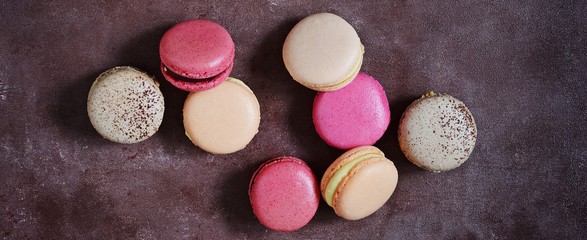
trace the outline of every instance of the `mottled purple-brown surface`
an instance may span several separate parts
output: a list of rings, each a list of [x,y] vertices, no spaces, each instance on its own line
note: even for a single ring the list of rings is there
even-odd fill
[[[0,238],[11,239],[235,239],[287,238],[410,239],[586,239],[587,222],[587,1],[385,1],[293,1],[275,0],[240,3],[232,1],[56,1],[13,1],[0,2],[0,214]],[[301,230],[291,233],[267,231],[254,217],[247,197],[248,179],[262,162],[279,155],[292,155],[306,160],[319,177],[341,152],[325,144],[313,129],[311,107],[315,93],[292,80],[283,65],[281,48],[288,31],[302,18],[317,11],[339,14],[355,27],[365,46],[363,71],[379,80],[387,92],[393,118],[389,129],[377,144],[397,166],[400,180],[394,195],[377,213],[358,221],[344,221],[322,202],[314,219]],[[226,27],[236,44],[236,55],[232,75],[246,82],[257,95],[262,111],[260,131],[247,148],[234,154],[213,156],[192,145],[183,132],[181,108],[187,94],[162,81],[161,87],[166,103],[165,116],[159,132],[146,141],[129,146],[105,141],[92,127],[86,113],[86,98],[93,80],[103,71],[118,65],[135,66],[162,79],[159,68],[158,43],[163,33],[175,23],[194,18],[211,19]],[[438,174],[421,170],[407,161],[399,149],[396,132],[400,116],[409,103],[428,90],[447,93],[465,102],[475,117],[478,127],[478,141],[470,159],[456,170]]]

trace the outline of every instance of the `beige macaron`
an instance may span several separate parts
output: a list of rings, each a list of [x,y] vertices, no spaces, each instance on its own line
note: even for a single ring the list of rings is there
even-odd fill
[[[140,142],[148,138],[157,132],[163,118],[164,112],[164,98],[159,88],[159,84],[155,79],[144,72],[132,67],[126,66],[121,66],[110,69],[99,75],[93,84],[88,95],[87,106],[88,115],[93,126],[100,135],[109,140],[114,142],[127,144]]]
[[[358,35],[354,28],[342,18],[334,14],[328,13],[319,13],[308,16],[297,23],[289,33],[284,43],[282,54],[285,66],[294,80],[311,89],[318,91],[331,91],[339,89],[350,83],[358,73],[362,64],[364,50]]]
[[[237,79],[229,77],[226,81],[211,89],[190,93],[184,103],[183,112],[183,122],[186,134],[193,144],[208,152],[218,154],[226,154],[235,152],[244,149],[257,133],[260,122],[260,107],[256,97],[252,90],[241,81]]]
[[[398,173],[396,168],[392,162],[384,156],[383,152],[377,148],[372,146],[361,146],[347,151],[335,160],[329,167],[324,174],[320,186],[322,195],[327,204],[332,207],[337,215],[348,220],[357,220],[368,216],[374,213],[386,203],[393,193],[397,185],[398,179]]]
[[[416,165],[424,169],[434,172],[441,172],[450,170],[458,167],[468,159],[475,145],[477,137],[477,130],[475,121],[471,113],[464,103],[457,99],[449,95],[430,92],[408,106],[401,119],[398,131],[398,138],[401,149],[407,158]]]

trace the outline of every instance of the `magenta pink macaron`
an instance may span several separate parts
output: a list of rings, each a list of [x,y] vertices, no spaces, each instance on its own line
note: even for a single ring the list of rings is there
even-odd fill
[[[338,90],[327,92],[319,92],[315,98],[313,108],[313,121],[317,132],[324,141],[331,146],[345,150],[366,145],[372,145],[382,137],[390,122],[390,112],[389,105],[385,91],[379,82],[372,77],[364,73],[360,72],[350,84]]]
[[[261,224],[270,229],[283,232],[293,231],[301,228],[307,224],[314,216],[319,205],[320,197],[320,192],[315,175],[305,162],[295,157],[284,156],[272,159],[261,165],[254,174],[250,182],[249,189],[249,196],[253,211]]]
[[[198,91],[212,88],[223,82],[229,75],[232,69],[235,51],[235,45],[230,35],[224,27],[212,21],[199,19],[186,21],[177,24],[168,30],[163,36],[160,42],[159,52],[161,60],[161,70],[164,78],[177,88],[187,91]]]

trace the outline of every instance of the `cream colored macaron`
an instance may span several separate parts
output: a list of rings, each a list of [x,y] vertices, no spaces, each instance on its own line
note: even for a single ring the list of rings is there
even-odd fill
[[[185,101],[183,109],[183,122],[186,134],[193,144],[208,152],[218,154],[226,154],[238,151],[246,147],[256,134],[258,130],[260,122],[260,106],[252,90],[241,81],[237,79],[229,77],[226,81],[215,87],[204,91],[194,92],[190,93]]]
[[[319,13],[308,16],[295,25],[288,35],[284,43],[282,54],[285,66],[294,80],[311,89],[318,91],[331,91],[339,89],[350,83],[358,73],[362,64],[364,50],[358,35],[354,28],[342,18],[336,15],[329,13]]]
[[[475,145],[477,136],[477,130],[475,121],[471,113],[464,103],[457,99],[448,95],[429,92],[411,104],[402,115],[398,132],[398,138],[401,149],[407,158],[413,163],[421,168],[435,172],[441,172],[450,170],[458,167],[468,159]]]
[[[163,118],[164,112],[164,98],[159,88],[159,83],[153,78],[147,74],[135,68],[127,66],[123,66],[110,69],[99,75],[91,87],[88,97],[87,107],[88,115],[93,126],[99,134],[110,141],[127,144],[140,142],[148,138],[157,132]]]
[[[349,150],[336,159],[329,167],[323,175],[320,186],[322,195],[327,204],[332,207],[337,215],[348,220],[357,220],[371,215],[384,205],[392,195],[398,183],[398,173],[396,167],[389,159],[385,158],[384,153],[377,148],[372,146],[361,146]]]

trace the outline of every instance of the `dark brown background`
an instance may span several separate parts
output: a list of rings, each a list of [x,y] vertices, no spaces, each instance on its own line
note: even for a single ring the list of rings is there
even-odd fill
[[[311,238],[483,239],[522,238],[578,239],[587,238],[587,167],[587,110],[585,100],[587,92],[587,3],[583,1],[451,1],[326,2],[273,0],[239,4],[229,1],[186,1],[164,3],[152,1],[95,1],[65,1],[1,1],[0,6],[0,199],[0,237],[8,239],[76,239]],[[346,221],[338,217],[323,202],[312,222],[293,234],[268,231],[256,221],[249,204],[247,192],[249,178],[260,163],[275,156],[292,155],[306,160],[319,177],[341,151],[327,146],[314,131],[311,119],[311,107],[315,93],[291,80],[280,57],[284,37],[297,21],[310,14],[324,11],[340,15],[356,28],[365,46],[365,57],[362,70],[378,79],[387,92],[392,112],[390,129],[377,144],[399,168],[400,180],[393,197],[374,215],[359,221]],[[159,132],[147,141],[131,145],[114,144],[103,139],[93,130],[86,113],[86,98],[92,82],[102,71],[118,65],[136,66],[162,79],[159,71],[158,42],[164,31],[177,22],[195,18],[211,19],[226,27],[237,45],[233,75],[245,81],[257,95],[262,109],[260,132],[245,150],[229,155],[207,154],[190,143],[183,133],[181,110],[186,94],[163,81],[161,86],[166,102],[165,118]],[[396,133],[399,117],[409,103],[428,90],[448,93],[464,101],[473,113],[478,125],[479,138],[471,158],[458,169],[440,174],[423,171],[408,162],[399,150]]]

